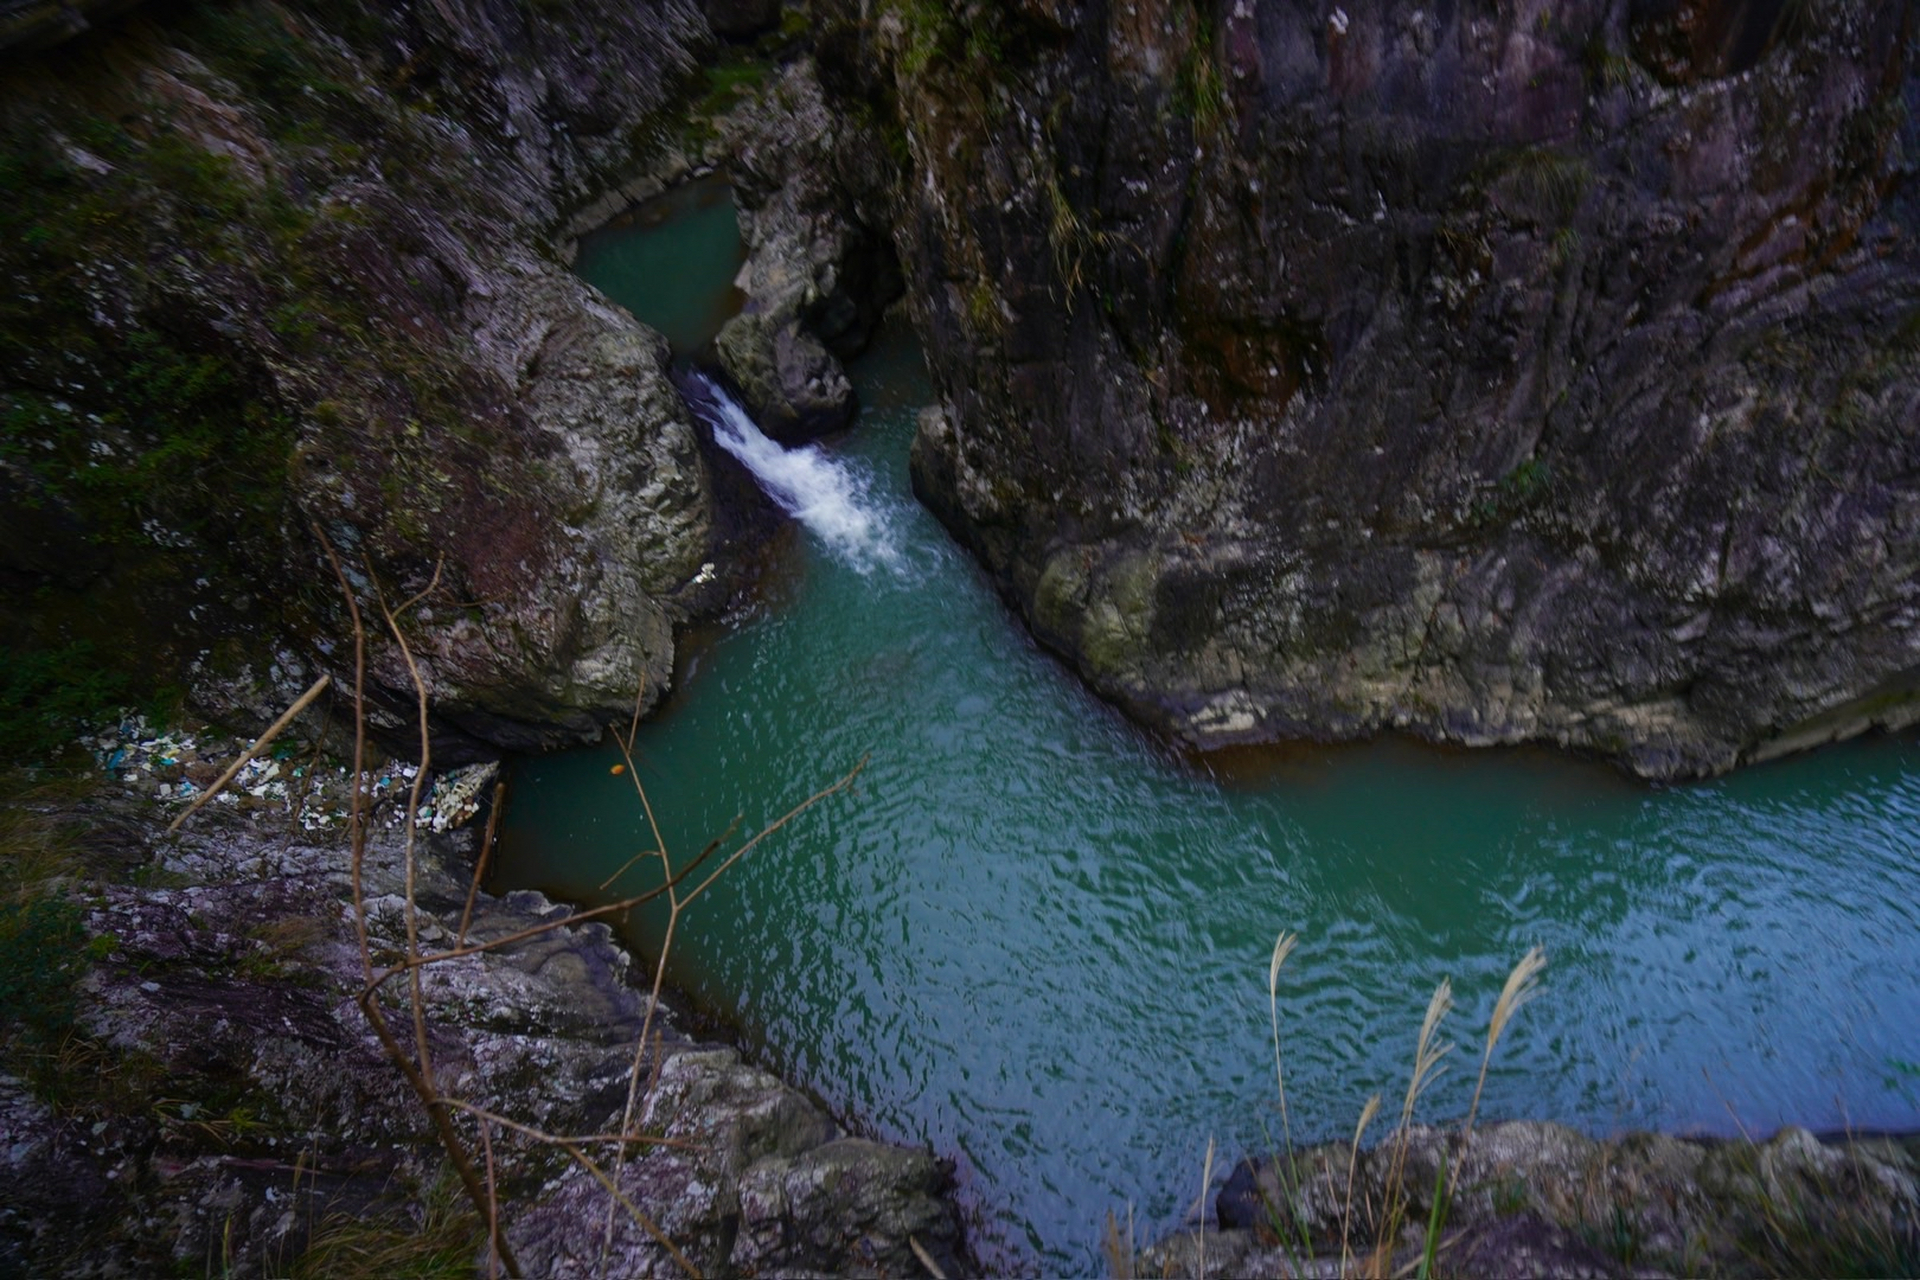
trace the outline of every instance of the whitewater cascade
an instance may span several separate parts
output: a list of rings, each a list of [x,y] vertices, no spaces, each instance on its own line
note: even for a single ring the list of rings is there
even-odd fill
[[[814,444],[788,449],[766,436],[725,389],[703,374],[694,371],[685,376],[686,401],[712,429],[717,444],[746,467],[769,497],[818,537],[835,557],[865,575],[880,566],[899,573],[904,571],[896,530],[883,504],[873,496],[870,478],[849,462],[835,459]]]

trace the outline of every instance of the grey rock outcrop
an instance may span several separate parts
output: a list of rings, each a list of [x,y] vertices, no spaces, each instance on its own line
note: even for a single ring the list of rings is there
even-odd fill
[[[870,22],[831,2],[821,48],[850,113],[879,102],[909,160],[898,187],[900,252],[944,412],[928,419],[914,458],[917,490],[993,574],[1040,639],[1136,716],[1201,746],[1396,731],[1469,745],[1540,740],[1598,753],[1650,778],[1699,775],[1915,715],[1920,633],[1915,414],[1920,405],[1920,220],[1912,182],[1920,138],[1912,5],[1604,2],[1514,6],[1364,0],[1339,6],[1036,3],[947,14],[906,7]]]
[[[1463,1146],[1447,1131],[1415,1126],[1400,1153],[1394,1140],[1357,1153],[1339,1142],[1237,1166],[1216,1200],[1218,1230],[1184,1232],[1142,1251],[1136,1273],[1234,1277],[1339,1276],[1360,1259],[1372,1258],[1388,1224],[1400,1233],[1386,1242],[1382,1260],[1417,1268],[1425,1246],[1437,1177],[1444,1161],[1453,1190],[1439,1218],[1438,1265],[1444,1274],[1572,1278],[1712,1274],[1825,1274],[1847,1267],[1894,1271],[1920,1257],[1920,1153],[1911,1140],[1862,1137],[1826,1144],[1803,1129],[1786,1128],[1764,1143],[1634,1133],[1602,1142],[1550,1122],[1516,1121],[1479,1128]],[[1401,1211],[1391,1224],[1380,1219],[1396,1199]]]
[[[794,442],[845,426],[854,411],[854,392],[840,361],[863,348],[880,315],[901,289],[886,218],[889,172],[874,130],[828,111],[812,60],[804,57],[783,69],[775,85],[729,121],[730,169],[749,257],[739,279],[748,302],[715,339],[719,361],[759,425],[773,438]]]

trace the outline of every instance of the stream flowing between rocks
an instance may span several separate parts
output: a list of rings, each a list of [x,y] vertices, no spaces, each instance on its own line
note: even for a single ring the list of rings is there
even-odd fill
[[[804,456],[748,442],[750,468],[805,486],[780,500],[803,514],[753,612],[696,646],[662,715],[640,727],[635,758],[670,849],[684,859],[741,817],[740,840],[871,754],[853,793],[831,798],[753,851],[684,918],[674,949],[674,979],[777,1067],[859,1124],[955,1158],[981,1253],[997,1265],[1092,1273],[1107,1211],[1153,1234],[1176,1225],[1198,1195],[1210,1137],[1219,1177],[1234,1158],[1281,1141],[1266,983],[1275,934],[1297,929],[1302,940],[1280,974],[1280,1031],[1295,1142],[1348,1135],[1368,1095],[1404,1092],[1419,1021],[1435,983],[1450,976],[1460,1008],[1447,1026],[1462,1048],[1418,1113],[1439,1122],[1465,1113],[1488,1014],[1511,964],[1536,942],[1550,955],[1542,997],[1520,1016],[1494,1060],[1482,1114],[1563,1120],[1602,1135],[1629,1126],[1762,1135],[1789,1121],[1822,1131],[1920,1126],[1920,746],[1908,739],[1859,741],[1701,785],[1648,790],[1597,766],[1534,752],[1442,752],[1400,743],[1277,751],[1192,763],[1130,726],[1033,645],[970,562],[907,491],[914,411],[932,396],[911,338],[891,331],[852,369],[863,407],[855,429]],[[579,901],[652,840],[615,747],[517,762],[495,887],[537,887]],[[704,316],[711,299],[662,298],[655,262],[738,252],[696,216],[619,232],[644,244],[595,243],[581,258],[586,276],[646,320],[655,302]],[[629,938],[648,956],[662,917],[635,918]]]

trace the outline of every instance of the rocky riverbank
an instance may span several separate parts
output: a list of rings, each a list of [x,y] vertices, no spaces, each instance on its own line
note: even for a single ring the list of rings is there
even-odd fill
[[[199,752],[172,739],[161,752],[124,756],[117,774],[77,797],[38,791],[9,804],[10,858],[23,840],[61,853],[55,876],[24,896],[10,865],[8,901],[63,904],[72,924],[28,940],[19,914],[7,915],[8,1054],[0,1085],[0,1269],[27,1274],[328,1275],[402,1267],[435,1255],[455,1271],[485,1269],[485,1222],[466,1205],[423,1111],[355,1001],[366,979],[355,933],[343,780],[333,768],[281,761],[298,795],[268,794],[273,779],[200,810],[174,838],[161,828],[185,802],[153,772],[199,767]],[[582,1163],[500,1125],[490,1133],[501,1222],[528,1275],[683,1275],[675,1250],[703,1274],[927,1275],[922,1254],[947,1274],[959,1274],[961,1239],[946,1166],[929,1153],[852,1137],[813,1101],[723,1046],[690,1039],[670,1007],[653,1013],[658,1041],[642,1060],[641,1143],[616,1180],[633,1213],[618,1209],[607,1245],[609,1195]],[[572,912],[533,893],[477,896],[463,928],[477,825],[435,836],[424,822],[412,893],[423,950],[528,937],[423,969],[424,1010],[433,1076],[448,1097],[550,1135],[617,1133],[647,1003],[646,980],[600,922],[547,926]],[[406,785],[382,788],[363,870],[373,965],[407,954]],[[397,980],[387,1009],[396,1028],[410,1023]],[[476,1126],[459,1116],[462,1139],[480,1152]],[[585,1148],[604,1169],[613,1165],[605,1142]]]
[[[1552,1123],[1517,1121],[1478,1128],[1464,1144],[1453,1133],[1421,1126],[1410,1130],[1403,1150],[1392,1139],[1366,1151],[1336,1142],[1237,1165],[1218,1195],[1215,1228],[1186,1232],[1133,1255],[1120,1249],[1116,1274],[1251,1277],[1411,1274],[1421,1265],[1429,1231],[1434,1231],[1433,1275],[1603,1278],[1700,1275],[1911,1275],[1920,1264],[1920,1138],[1861,1136],[1822,1141],[1802,1129],[1786,1128],[1766,1142],[1694,1139],[1638,1132],[1602,1142]],[[1436,1216],[1433,1205],[1443,1163],[1452,1189]]]
[[[634,6],[119,6],[15,15],[4,81],[4,266],[21,287],[2,306],[0,583],[15,601],[2,634],[28,710],[69,688],[173,689],[232,726],[259,726],[322,673],[333,686],[300,731],[337,747],[353,716],[351,591],[371,645],[366,726],[391,747],[412,736],[417,674],[439,763],[581,741],[657,702],[671,683],[675,628],[736,591],[743,561],[707,449],[666,376],[667,345],[566,270],[571,237],[639,197],[738,150],[753,253],[749,334],[725,345],[741,383],[852,408],[839,366],[898,287],[889,247],[808,163],[857,150],[810,136],[823,111],[805,63],[770,92],[721,93],[698,66],[716,44],[698,7],[666,0]],[[154,813],[206,787],[229,740],[147,734],[136,719],[98,746],[115,783],[80,800],[36,793],[9,804],[7,1156],[0,1255],[8,1269],[98,1274],[331,1272],[415,1236],[458,1268],[482,1265],[484,1233],[433,1143],[427,1116],[351,998],[364,977],[346,890],[342,770],[316,755],[256,762],[176,840],[161,837]],[[587,1168],[502,1126],[491,1134],[507,1241],[530,1274],[955,1273],[961,1242],[944,1166],[930,1155],[852,1138],[813,1102],[721,1046],[696,1044],[660,1009],[643,1067],[645,1152],[624,1167],[609,1239],[606,1192]],[[422,994],[433,1076],[446,1095],[552,1135],[616,1129],[647,1001],[603,925],[568,926],[427,968]],[[461,926],[472,834],[424,837],[412,894],[428,948],[534,930],[567,913],[534,895],[478,899]],[[372,788],[381,806],[364,869],[376,965],[404,953],[408,765],[392,764]],[[777,9],[721,5],[729,31],[766,27]],[[400,637],[384,612],[422,591]]]

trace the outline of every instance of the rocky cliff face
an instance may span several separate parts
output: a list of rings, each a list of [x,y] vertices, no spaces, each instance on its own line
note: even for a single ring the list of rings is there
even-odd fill
[[[464,751],[576,742],[662,692],[671,677],[674,622],[696,603],[715,553],[713,495],[692,423],[665,377],[666,345],[570,276],[554,247],[573,213],[664,146],[675,126],[666,109],[710,37],[698,8],[681,0],[556,6],[480,1],[447,5],[250,4],[146,8],[51,50],[0,64],[1,261],[14,287],[0,304],[0,500],[6,507],[0,579],[10,598],[6,642],[15,652],[126,654],[177,683],[208,687],[211,672],[254,673],[259,704],[282,703],[319,670],[350,674],[349,624],[320,540],[332,543],[367,608],[374,635],[374,724],[400,734],[412,723],[412,687],[402,654],[381,632],[375,586],[395,605],[438,579],[409,637],[434,706],[442,760]]]
[[[827,2],[823,60],[843,103],[873,96],[897,126],[901,258],[945,407],[925,420],[914,459],[919,492],[989,567],[1038,635],[1131,712],[1202,746],[1395,730],[1466,744],[1545,740],[1603,754],[1648,777],[1698,775],[1917,713],[1920,535],[1920,248],[1912,169],[1920,147],[1912,5],[1610,2],[1296,5],[1160,1],[945,8],[898,0],[862,16]]]

